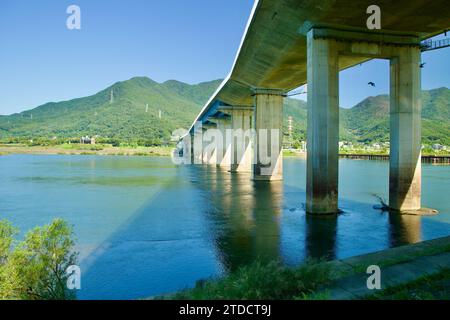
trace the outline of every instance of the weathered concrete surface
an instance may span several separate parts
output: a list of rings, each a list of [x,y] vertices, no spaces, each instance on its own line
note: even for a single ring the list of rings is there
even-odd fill
[[[402,263],[391,266],[381,267],[381,290],[391,287],[398,286],[415,280],[419,278],[439,272],[442,268],[450,266],[450,252],[417,258],[409,262]],[[367,288],[367,279],[369,275],[365,273],[361,273],[340,279],[334,282],[333,286],[327,290],[329,299],[334,300],[360,299],[377,293],[377,290],[371,290]]]
[[[391,58],[390,69],[391,88],[390,93],[390,159],[389,192],[389,207],[399,211],[406,210],[417,210],[421,208],[421,98],[420,57],[420,49],[416,47],[401,47],[396,50],[396,58]]]
[[[421,176],[421,137],[420,59],[419,38],[412,36],[369,34],[352,31],[339,32],[333,29],[313,29],[308,32],[308,130],[307,198],[306,207],[307,212],[315,214],[338,213],[338,148],[339,134],[338,81],[339,59],[346,56],[355,56],[391,59],[391,90],[390,125],[391,135],[390,178],[389,183],[390,189],[389,206],[396,210],[420,210]]]
[[[255,106],[255,129],[256,133],[254,151],[254,161],[252,173],[253,180],[282,180],[282,174],[283,170],[282,163],[282,132],[283,110],[283,93],[274,91],[270,92],[264,90],[262,91],[256,91],[254,96]]]
[[[323,289],[329,299],[337,300],[360,299],[366,296],[375,294],[378,290],[369,290],[367,287],[367,279],[369,275],[365,272],[366,268],[371,265],[379,265],[381,269],[381,288],[385,289],[389,287],[401,285],[414,280],[420,277],[432,274],[440,271],[441,269],[450,267],[450,237],[444,237],[433,240],[425,241],[420,243],[398,247],[364,255],[341,260],[332,261],[328,263],[335,273],[336,280],[329,286]]]
[[[338,63],[339,58],[338,51],[339,47],[337,41],[333,39],[316,39],[312,31],[308,35],[308,81],[309,79],[307,103],[308,107],[307,139],[308,143],[307,162],[307,185],[306,212],[317,214],[329,214],[338,212],[338,171],[339,149],[339,132]]]

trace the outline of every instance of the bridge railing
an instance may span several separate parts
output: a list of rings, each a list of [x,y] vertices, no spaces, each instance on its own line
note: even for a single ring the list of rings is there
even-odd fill
[[[444,38],[446,39],[432,40],[426,40],[421,42],[421,51],[427,51],[439,49],[450,46],[450,38]]]

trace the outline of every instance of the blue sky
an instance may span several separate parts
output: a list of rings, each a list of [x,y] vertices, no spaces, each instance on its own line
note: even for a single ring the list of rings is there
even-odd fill
[[[116,82],[136,76],[147,76],[159,82],[175,79],[189,83],[195,83],[226,77],[231,67],[253,4],[253,0],[78,0],[67,1],[41,0],[37,1],[11,0],[1,0],[0,5],[0,114],[8,114],[29,109],[50,101],[60,101],[93,94]],[[375,95],[388,92],[388,65],[386,61],[376,60],[340,73],[340,99],[342,107],[350,107],[369,95]],[[450,48],[423,54],[423,61],[427,62],[422,75],[422,88],[427,89],[449,85],[450,63]],[[82,30],[70,30],[66,29],[67,7],[73,3],[81,7]],[[367,86],[368,80],[377,83],[375,88]]]

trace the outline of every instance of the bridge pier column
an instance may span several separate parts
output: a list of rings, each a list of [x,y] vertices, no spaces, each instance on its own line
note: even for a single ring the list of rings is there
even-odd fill
[[[191,154],[192,160],[192,164],[202,164],[203,162],[203,131],[202,126],[200,122],[199,122],[194,125],[194,130],[192,134],[192,143],[193,149]]]
[[[390,76],[391,80],[390,97],[390,160],[389,183],[389,207],[398,211],[417,210],[421,208],[421,99],[420,58],[420,48],[416,47],[404,47],[397,49],[397,56],[390,60]]]
[[[194,164],[195,162],[194,144],[194,133],[192,132],[189,133],[190,137],[190,144],[189,149],[190,164]]]
[[[207,154],[205,151],[207,144],[204,139],[205,133],[208,130],[202,126],[204,125],[202,125],[201,148],[200,158],[201,160],[201,164],[206,164],[207,162]]]
[[[204,129],[203,138],[203,163],[208,164],[212,164],[214,165],[218,163],[219,154],[222,150],[222,140],[220,135],[217,129],[217,125],[208,121],[208,123],[203,124],[203,131]]]
[[[255,129],[256,133],[254,151],[254,156],[255,162],[253,166],[252,176],[253,180],[282,180],[283,176],[282,155],[282,140],[283,100],[285,93],[279,90],[261,89],[256,89],[254,93],[255,107]]]
[[[307,134],[307,172],[306,195],[306,212],[314,214],[332,214],[338,212],[338,161],[339,127],[338,88],[338,54],[336,40],[320,38],[315,38],[310,30],[307,36],[307,77],[308,81],[307,98],[308,113]]]
[[[308,121],[307,183],[307,193],[306,210],[310,213],[319,214],[338,213],[338,148],[339,130],[338,85],[339,56],[355,56],[390,59],[390,163],[389,186],[389,205],[391,209],[402,211],[414,211],[425,214],[434,210],[421,208],[421,106],[420,75],[420,43],[417,36],[372,33],[319,28],[312,28],[307,35]]]
[[[217,124],[217,128],[221,135],[222,139],[222,150],[220,153],[218,149],[217,165],[226,169],[231,169],[231,130],[232,128],[231,123],[231,119],[227,118],[223,118],[214,120]]]
[[[192,138],[190,134],[187,134],[181,141],[182,145],[183,163],[186,164],[192,164],[192,158],[191,154],[192,150],[191,144],[192,146]]]
[[[252,142],[251,144],[252,135],[253,107],[249,106],[238,106],[240,107],[235,107],[229,111],[231,115],[232,128],[231,143],[231,163],[230,172],[252,172]]]

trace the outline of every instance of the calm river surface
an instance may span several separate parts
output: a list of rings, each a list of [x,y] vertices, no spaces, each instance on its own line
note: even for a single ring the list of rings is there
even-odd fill
[[[316,257],[341,258],[376,251],[390,247],[434,238],[450,234],[450,166],[423,165],[423,206],[438,209],[441,214],[431,217],[399,216],[381,212],[372,208],[377,202],[373,193],[388,198],[388,162],[360,160],[340,160],[340,208],[345,212],[337,218],[314,218],[304,215],[305,194],[306,163],[303,159],[289,158],[284,160],[284,182],[251,182],[248,174],[231,174],[211,166],[174,166],[170,158],[105,156],[21,155],[0,156],[0,219],[7,218],[23,231],[48,223],[55,217],[62,217],[74,225],[82,272],[82,289],[77,293],[80,299],[132,299],[173,291],[194,285],[196,280],[223,274],[255,259],[278,259],[289,265],[299,264],[308,256]]]

